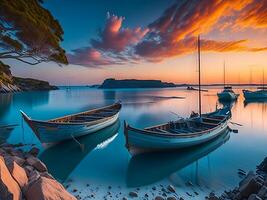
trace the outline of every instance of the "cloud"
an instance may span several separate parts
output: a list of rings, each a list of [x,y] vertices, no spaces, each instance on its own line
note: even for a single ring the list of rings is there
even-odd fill
[[[118,65],[122,64],[127,61],[126,60],[125,58],[123,59],[119,57],[115,57],[113,56],[107,55],[102,52],[90,47],[83,47],[85,48],[81,48],[73,50],[72,49],[72,53],[67,54],[67,57],[70,64],[80,65],[82,66],[89,67],[93,67],[111,65]]]
[[[119,65],[129,63],[138,63],[145,60],[151,62],[158,62],[171,57],[179,56],[191,53],[196,50],[196,38],[200,33],[202,37],[201,43],[202,47],[202,51],[225,52],[237,52],[248,51],[253,52],[266,51],[267,47],[258,48],[247,46],[248,38],[230,41],[221,41],[213,40],[208,33],[228,30],[231,34],[231,31],[237,32],[248,28],[259,29],[267,28],[267,0],[180,0],[165,10],[161,16],[145,28],[138,27],[136,28],[123,28],[124,18],[117,16],[108,14],[106,22],[103,29],[99,31],[98,38],[90,40],[90,46],[74,50],[68,56],[70,63],[91,67],[111,65]]]
[[[197,37],[192,37],[187,39],[181,40],[177,42],[167,42],[145,41],[141,43],[136,46],[136,54],[148,61],[153,62],[160,62],[166,58],[188,54],[196,51],[197,41]],[[252,48],[246,46],[247,40],[229,41],[223,41],[207,40],[203,39],[201,42],[201,51],[218,52],[231,52],[250,51],[254,52],[267,50],[267,48]]]
[[[104,28],[99,34],[99,38],[97,39],[93,39],[92,38],[91,43],[94,48],[103,50],[108,51],[122,52],[127,46],[133,45],[137,43],[146,35],[149,30],[148,28],[143,29],[139,27],[132,29],[127,28],[123,29],[122,25],[124,18],[113,15],[111,17],[108,13],[106,24]]]
[[[258,28],[267,28],[267,0],[254,0],[253,3],[250,4],[244,9],[240,13],[236,21],[236,23],[239,27],[243,27]]]
[[[190,53],[196,50],[196,37],[200,34],[205,36],[216,28],[225,29],[226,27],[233,29],[239,24],[240,27],[242,22],[243,23],[250,27],[257,23],[259,24],[259,21],[256,22],[257,16],[267,15],[265,11],[267,4],[256,0],[240,0],[236,1],[228,0],[186,0],[182,1],[178,1],[166,10],[161,17],[160,17],[148,26],[150,31],[142,42],[138,43],[135,47],[135,53],[146,60],[154,62],[157,62],[169,57],[178,56]],[[205,39],[201,41],[202,47],[202,51],[227,52],[234,51],[250,51],[254,52],[267,50],[267,47],[259,48],[253,48],[245,45],[248,40],[224,41],[207,40]],[[264,25],[265,18],[261,21]]]

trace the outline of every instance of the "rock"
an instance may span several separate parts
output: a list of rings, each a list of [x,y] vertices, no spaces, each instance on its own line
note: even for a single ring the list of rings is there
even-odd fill
[[[267,173],[267,157],[259,164],[261,165],[257,166],[257,169],[262,171],[266,173]]]
[[[154,198],[156,199],[154,200],[164,200],[164,198],[160,196],[158,196]]]
[[[189,181],[185,184],[188,186],[193,186],[193,183],[190,181]]]
[[[244,179],[240,181],[239,186],[241,186],[247,183],[253,178],[255,177],[255,175],[253,171],[249,171],[245,178]]]
[[[24,168],[28,177],[30,177],[30,173],[35,169],[33,167],[28,165],[29,166],[25,166]]]
[[[176,191],[174,186],[173,185],[169,185],[167,188],[169,191],[175,193]]]
[[[1,155],[0,157],[0,199],[7,200],[21,200],[22,198],[22,194],[19,186],[17,182],[14,180],[5,164],[4,159]]]
[[[260,191],[261,185],[259,182],[258,183],[254,177],[249,180],[249,181],[244,183],[244,184],[240,186],[239,191],[240,189],[240,193],[243,198],[248,198],[250,194],[254,193],[258,193],[259,189]]]
[[[28,164],[32,166],[40,172],[44,172],[47,171],[47,168],[43,162],[36,158],[32,156],[29,156],[26,160]]]
[[[167,200],[178,200],[174,197],[168,197]]]
[[[54,179],[54,178],[50,173],[46,172],[42,172],[41,171],[40,176],[52,179]]]
[[[72,195],[67,192],[62,185],[55,180],[50,179],[45,177],[39,177],[39,179],[32,184],[28,189],[25,194],[26,198],[26,200],[46,200],[50,199],[53,200],[76,200],[76,198]]]
[[[138,194],[137,193],[132,191],[133,192],[129,192],[129,196],[132,197],[138,197]]]
[[[13,163],[12,167],[10,167],[10,170],[9,170],[12,176],[16,181],[19,185],[21,189],[25,188],[28,183],[28,178],[26,173],[24,169],[18,165],[14,160]]]
[[[127,198],[125,197],[123,197],[122,200],[127,200]]]
[[[255,194],[251,194],[248,199],[249,200],[262,200],[260,197]]]
[[[40,176],[39,172],[35,170],[34,170],[30,172],[29,179],[29,185],[27,186],[29,186],[38,180]]]
[[[262,186],[257,195],[261,198],[263,199],[267,199],[267,188],[264,184],[264,186]]]
[[[152,190],[156,190],[156,187],[154,186],[153,185]]]
[[[34,156],[37,156],[40,150],[36,147],[33,147],[28,153]]]

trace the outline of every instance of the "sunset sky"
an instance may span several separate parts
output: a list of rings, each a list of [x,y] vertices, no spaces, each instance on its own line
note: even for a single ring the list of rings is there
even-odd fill
[[[226,62],[226,81],[233,83],[248,83],[252,73],[252,82],[257,83],[262,83],[262,72],[265,67],[266,81],[267,83],[267,0],[166,0],[135,0],[131,1],[121,0],[74,0],[46,0],[44,5],[60,23],[64,31],[64,40],[61,45],[66,51],[70,65],[60,66],[54,63],[43,63],[36,66],[30,66],[9,60],[14,75],[42,79],[57,85],[81,85],[101,83],[105,78],[112,78],[122,79],[126,78],[147,79],[157,79],[177,83],[195,83],[197,79],[196,37],[201,34],[202,56],[202,78],[204,83],[217,83],[223,81],[223,62]]]

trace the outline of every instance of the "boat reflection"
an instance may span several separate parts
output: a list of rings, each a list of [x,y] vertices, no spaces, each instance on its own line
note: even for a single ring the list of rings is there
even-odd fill
[[[174,152],[150,153],[142,154],[132,157],[128,165],[126,181],[128,187],[138,187],[151,184],[161,180],[183,168],[201,158],[207,155],[225,143],[230,138],[230,134],[228,129],[224,134],[207,143],[189,149],[185,149]]]
[[[249,104],[255,104],[259,103],[263,104],[267,104],[267,98],[263,98],[261,99],[260,98],[256,99],[244,100],[243,104],[244,102],[244,107],[245,107]]]
[[[6,141],[9,137],[11,133],[17,125],[6,125],[0,124],[0,144],[5,143]]]
[[[42,152],[38,159],[42,160],[47,166],[49,172],[59,181],[63,182],[67,179],[70,174],[76,167],[85,157],[89,153],[96,148],[104,148],[107,144],[108,140],[110,143],[112,137],[113,139],[118,132],[120,125],[120,121],[118,119],[116,123],[102,130],[86,136],[81,137],[76,139],[78,141],[69,140],[51,147]],[[78,145],[77,141],[81,144],[82,148]]]

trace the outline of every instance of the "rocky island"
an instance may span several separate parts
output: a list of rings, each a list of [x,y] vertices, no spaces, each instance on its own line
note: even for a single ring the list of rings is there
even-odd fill
[[[99,88],[103,89],[107,89],[126,88],[162,88],[171,87],[175,87],[177,86],[173,83],[163,82],[160,80],[143,80],[131,79],[117,80],[113,78],[111,78],[104,80],[104,81],[99,87]]]
[[[7,65],[0,61],[0,93],[4,93],[20,91],[24,91],[41,90],[52,90],[59,89],[55,86],[51,86],[47,81],[43,81],[34,79],[26,78],[14,77],[11,72],[10,70],[10,66]]]

